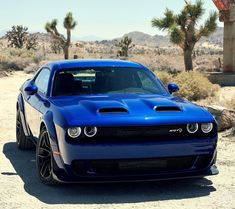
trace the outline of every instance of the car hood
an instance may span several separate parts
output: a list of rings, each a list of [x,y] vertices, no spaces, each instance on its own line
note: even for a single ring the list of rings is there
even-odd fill
[[[60,115],[62,115],[65,121],[68,126],[74,126],[78,125],[85,126],[89,125],[102,126],[112,126],[116,125],[120,126],[129,125],[154,125],[183,124],[197,122],[199,123],[204,122],[214,122],[214,119],[210,113],[203,108],[189,102],[173,96],[171,95],[106,95],[104,96],[83,96],[61,97],[56,97],[51,99],[51,103]]]

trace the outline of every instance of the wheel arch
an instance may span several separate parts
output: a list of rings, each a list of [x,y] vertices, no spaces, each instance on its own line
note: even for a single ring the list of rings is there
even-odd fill
[[[56,166],[56,168],[61,168],[64,170],[65,170],[63,161],[61,157],[58,140],[57,137],[56,129],[53,118],[53,113],[50,111],[49,111],[45,113],[45,114],[42,118],[42,120],[40,126],[40,133],[44,126],[47,130],[49,137],[49,139],[53,155],[54,162],[54,166]]]
[[[42,129],[46,127],[45,122],[43,121],[41,121],[40,127],[40,131],[41,133]]]
[[[48,111],[43,115],[40,126],[40,132],[44,127],[46,128],[51,139],[51,140],[56,141],[57,141],[56,132],[56,131],[53,119],[53,115],[51,111]]]
[[[16,104],[16,109],[19,110],[19,108],[21,112],[24,113],[24,103],[22,94],[20,93],[18,96]]]

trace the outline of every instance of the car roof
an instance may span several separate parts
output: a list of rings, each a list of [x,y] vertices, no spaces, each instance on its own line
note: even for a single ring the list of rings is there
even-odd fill
[[[76,59],[74,60],[63,60],[50,62],[44,66],[50,66],[51,69],[68,69],[80,67],[126,67],[139,68],[144,66],[141,64],[129,61],[120,60],[104,59]]]

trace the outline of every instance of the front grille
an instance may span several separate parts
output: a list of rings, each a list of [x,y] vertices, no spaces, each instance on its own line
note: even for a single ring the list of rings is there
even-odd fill
[[[72,162],[72,169],[75,175],[82,176],[90,176],[94,175],[99,176],[104,176],[127,175],[147,175],[163,173],[168,173],[172,172],[189,170],[196,169],[204,169],[209,166],[210,161],[208,159],[212,159],[212,156],[188,156],[186,157],[163,158],[151,159],[144,159],[122,160],[99,160],[81,161],[77,160]]]
[[[164,140],[164,141],[173,139],[176,140],[193,139],[191,138],[211,137],[216,135],[216,129],[209,134],[204,134],[200,129],[197,133],[193,134],[188,133],[186,129],[186,125],[166,125],[164,126],[143,126],[127,127],[129,126],[123,127],[98,127],[98,131],[96,137],[88,138],[83,135],[82,134],[77,142],[73,140],[75,144],[76,143],[105,143],[134,142],[150,142]]]

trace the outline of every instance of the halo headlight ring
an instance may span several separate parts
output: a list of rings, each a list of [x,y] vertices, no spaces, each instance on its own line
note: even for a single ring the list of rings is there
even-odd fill
[[[85,126],[84,131],[85,136],[90,138],[95,136],[96,135],[98,130],[97,131],[97,127],[86,127]]]
[[[186,128],[187,128],[188,133],[193,134],[197,132],[199,127],[198,123],[193,123],[191,124],[187,124]]]
[[[73,128],[68,128],[67,134],[68,132],[69,137],[74,138],[76,138],[80,136],[82,132],[82,129],[79,127],[71,127]]]
[[[201,129],[203,133],[207,134],[211,132],[213,129],[213,123],[202,123],[201,125]]]

